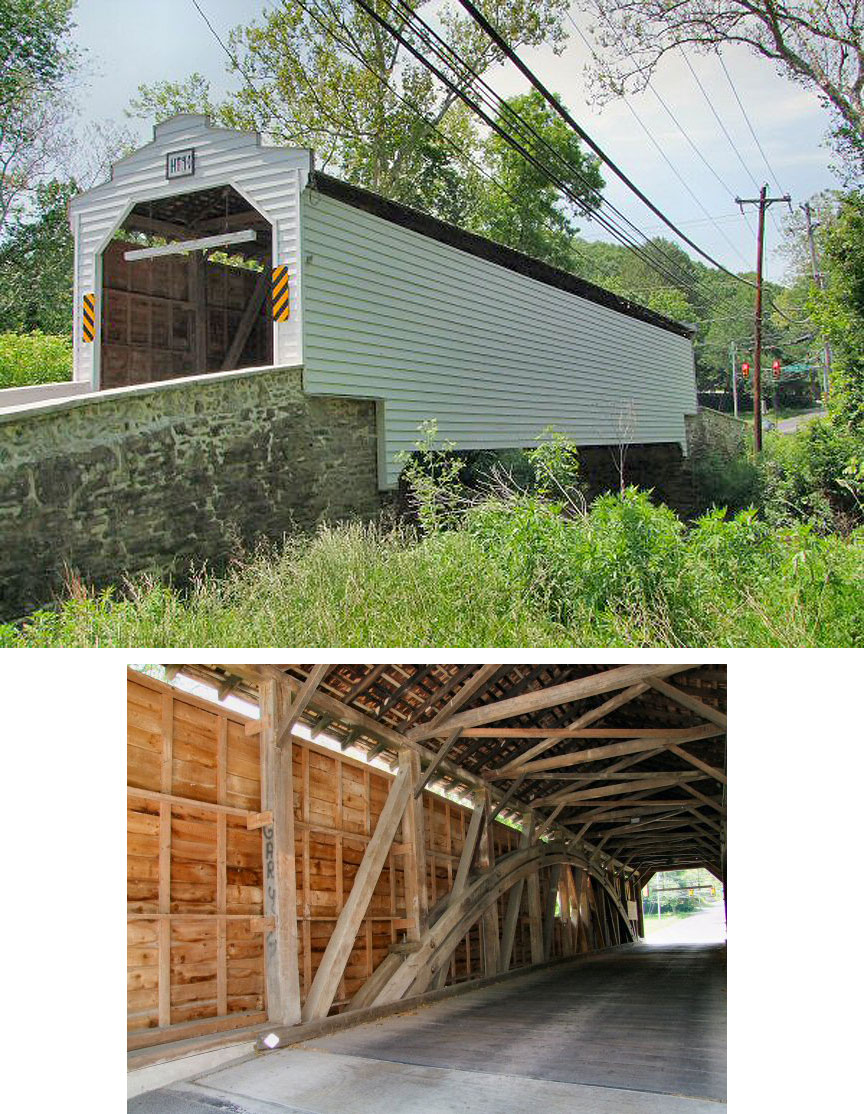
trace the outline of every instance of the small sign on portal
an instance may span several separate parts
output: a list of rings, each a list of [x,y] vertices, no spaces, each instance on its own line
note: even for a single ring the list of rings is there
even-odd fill
[[[166,178],[171,179],[180,178],[194,175],[195,169],[195,148],[188,148],[166,154]]]

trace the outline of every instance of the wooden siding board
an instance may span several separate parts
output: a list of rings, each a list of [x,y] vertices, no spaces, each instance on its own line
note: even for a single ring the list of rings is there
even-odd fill
[[[618,444],[622,409],[634,403],[637,423],[627,438],[634,442],[685,442],[684,414],[696,409],[692,346],[685,338],[473,256],[330,198],[305,192],[300,202],[304,252],[311,257],[304,274],[304,386],[308,392],[383,398],[388,484],[397,478],[396,452],[411,448],[421,421],[436,417],[441,437],[452,437],[462,449],[530,444],[543,428],[551,423],[583,444]]]

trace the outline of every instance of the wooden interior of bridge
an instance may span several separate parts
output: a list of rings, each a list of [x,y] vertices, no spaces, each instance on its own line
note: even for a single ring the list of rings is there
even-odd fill
[[[722,880],[725,866],[725,665],[189,665],[165,667],[169,682],[181,673],[249,703],[250,717],[131,670],[128,677],[129,1044],[132,1049],[240,1027],[264,1025],[278,1034],[333,1013],[386,1005],[440,988],[627,942],[641,933],[641,888],[657,870],[704,865]]]

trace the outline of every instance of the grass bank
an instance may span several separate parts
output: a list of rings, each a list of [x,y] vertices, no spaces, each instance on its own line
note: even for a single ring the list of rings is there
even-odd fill
[[[710,511],[687,529],[669,508],[653,505],[645,493],[631,489],[622,495],[603,495],[583,514],[563,515],[560,507],[534,494],[487,500],[460,516],[458,523],[420,538],[411,530],[353,524],[324,529],[313,539],[288,539],[282,547],[241,557],[221,579],[203,574],[183,590],[155,580],[140,579],[120,592],[77,593],[54,610],[39,612],[19,627],[0,627],[0,646],[286,646],[345,647],[792,646],[864,646],[864,532],[822,538],[807,526],[774,528],[746,510],[729,519],[723,511]]]

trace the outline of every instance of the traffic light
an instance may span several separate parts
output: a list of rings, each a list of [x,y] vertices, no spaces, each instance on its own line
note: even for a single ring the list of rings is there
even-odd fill
[[[775,379],[779,379],[781,374],[781,362],[779,359],[775,359],[772,364],[773,375]]]
[[[750,366],[749,362],[743,362],[742,365],[742,375],[745,379],[749,378],[750,370]]]

